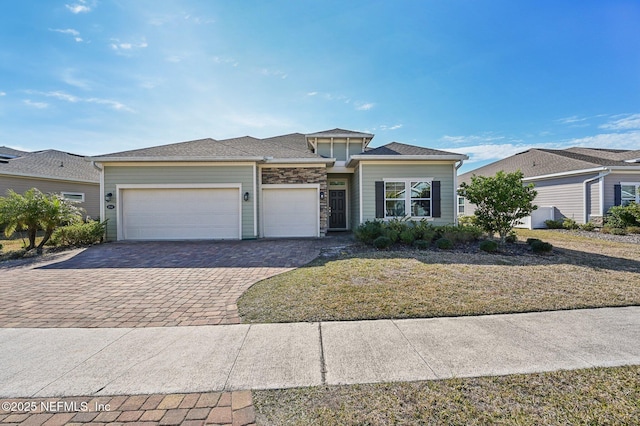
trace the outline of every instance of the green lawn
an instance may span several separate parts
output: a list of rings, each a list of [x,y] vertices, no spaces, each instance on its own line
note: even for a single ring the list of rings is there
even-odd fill
[[[640,418],[640,365],[627,367],[603,368],[535,374],[456,379],[422,382],[320,387],[253,392],[258,424],[265,425],[460,425],[637,425]]]
[[[521,231],[520,238],[536,237],[554,243],[553,255],[543,256],[530,254],[516,255],[452,252],[433,250],[378,251],[368,250],[315,261],[306,266],[255,284],[238,301],[239,310],[245,323],[316,321],[451,316],[538,311],[640,304],[640,251],[636,245],[606,241],[549,231]]]

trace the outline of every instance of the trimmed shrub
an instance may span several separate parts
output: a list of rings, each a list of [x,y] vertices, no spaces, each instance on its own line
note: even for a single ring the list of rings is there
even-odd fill
[[[436,235],[436,231],[434,227],[428,222],[423,220],[419,222],[414,222],[414,228],[413,228],[415,235],[415,240],[424,240],[428,242],[432,242]]]
[[[102,242],[106,228],[106,222],[91,221],[93,222],[82,223],[78,223],[58,228],[53,234],[52,239],[55,243],[55,245],[70,246],[84,246]]]
[[[596,226],[591,222],[587,222],[587,223],[579,225],[580,229],[584,231],[588,231],[591,232],[595,230]]]
[[[399,237],[402,242],[406,244],[410,245],[415,241],[416,237],[414,230],[415,229],[409,228],[401,232]]]
[[[547,220],[544,222],[548,229],[563,229],[563,221],[557,220]]]
[[[371,221],[367,220],[366,222],[357,227],[354,231],[354,236],[359,240],[367,244],[371,244],[375,239],[382,235],[383,222],[375,220],[376,221]]]
[[[415,240],[413,244],[416,248],[420,250],[424,250],[428,249],[430,245],[430,241],[422,240]]]
[[[536,238],[529,238],[526,240],[526,244],[528,245],[532,245],[534,242],[541,241],[540,239]]]
[[[623,228],[617,228],[615,227],[610,229],[610,233],[614,235],[627,235],[627,233],[625,229]]]
[[[565,218],[562,223],[562,227],[565,229],[570,230],[574,230],[579,228],[579,226],[575,220],[571,218]]]
[[[517,242],[518,238],[516,233],[513,231],[509,233],[505,239],[505,242],[508,243],[512,244]]]
[[[393,241],[389,238],[385,236],[378,236],[373,242],[374,247],[378,249],[386,249],[390,247],[393,243]]]
[[[499,244],[495,241],[491,240],[486,240],[481,242],[479,246],[480,250],[491,253],[494,253],[498,251]]]
[[[484,234],[481,228],[474,226],[444,226],[436,228],[436,238],[444,238],[450,240],[454,245],[472,242],[477,240]]]
[[[538,240],[536,241],[535,241],[530,244],[531,248],[531,250],[535,253],[547,253],[551,252],[553,248],[552,244]]]
[[[629,226],[640,226],[640,205],[634,202],[632,202],[625,206],[614,206],[609,209],[605,220],[608,227],[615,228],[625,228]]]
[[[446,238],[439,238],[435,243],[438,249],[447,250],[452,249],[454,245],[452,241]]]
[[[631,234],[640,234],[640,226],[631,226],[626,228],[627,232]]]
[[[475,226],[476,224],[476,218],[473,214],[469,216],[462,216],[458,217],[458,222],[459,226]]]

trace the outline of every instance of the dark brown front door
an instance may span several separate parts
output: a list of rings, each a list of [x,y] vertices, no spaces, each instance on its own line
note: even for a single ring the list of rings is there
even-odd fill
[[[329,190],[329,201],[330,211],[329,228],[334,229],[346,229],[346,190]]]

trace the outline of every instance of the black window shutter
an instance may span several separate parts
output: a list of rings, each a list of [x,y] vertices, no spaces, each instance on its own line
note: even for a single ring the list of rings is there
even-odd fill
[[[617,206],[621,205],[622,204],[622,200],[621,185],[619,184],[615,184],[614,187],[614,205]]]
[[[375,218],[385,218],[385,203],[384,198],[385,194],[384,189],[384,181],[375,181]]]
[[[441,181],[432,181],[431,186],[432,208],[432,217],[441,217]]]

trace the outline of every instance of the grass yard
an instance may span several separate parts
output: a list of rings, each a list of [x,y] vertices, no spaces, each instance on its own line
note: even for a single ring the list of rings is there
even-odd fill
[[[302,268],[257,283],[240,298],[238,305],[244,323],[315,321],[453,316],[633,305],[640,305],[640,250],[637,244],[622,243],[550,231],[519,231],[520,240],[535,237],[555,244],[552,255],[503,255],[480,252],[440,251],[379,251],[367,250],[344,254],[335,258],[319,259]]]
[[[257,413],[257,423],[263,425],[407,425],[411,424],[432,425],[485,425],[489,424],[514,425],[556,425],[575,424],[608,425],[637,425],[640,418],[640,365],[627,367],[603,368],[535,374],[456,379],[424,382],[321,387],[281,390],[253,391],[253,399]]]

